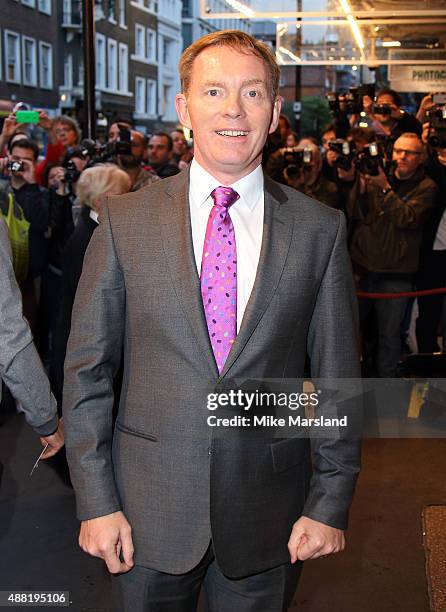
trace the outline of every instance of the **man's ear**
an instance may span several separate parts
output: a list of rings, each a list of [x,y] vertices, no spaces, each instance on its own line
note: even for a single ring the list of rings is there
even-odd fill
[[[273,133],[276,129],[278,125],[281,110],[282,102],[282,98],[278,95],[274,103],[273,108],[272,117],[269,130],[269,134]]]
[[[176,110],[179,120],[181,124],[189,129],[192,129],[189,114],[186,96],[184,93],[176,94],[175,100],[175,104]]]

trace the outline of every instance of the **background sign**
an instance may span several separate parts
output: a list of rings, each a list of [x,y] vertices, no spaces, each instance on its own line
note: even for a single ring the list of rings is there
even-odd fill
[[[391,88],[401,92],[419,92],[423,93],[436,92],[446,92],[446,65],[416,65],[412,66],[398,65],[391,65],[389,68],[389,78]]]

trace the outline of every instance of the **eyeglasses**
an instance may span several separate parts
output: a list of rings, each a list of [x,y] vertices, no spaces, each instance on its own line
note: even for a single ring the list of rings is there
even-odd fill
[[[394,148],[393,152],[397,155],[405,154],[408,156],[413,156],[413,157],[422,155],[420,151],[415,151],[397,148]]]

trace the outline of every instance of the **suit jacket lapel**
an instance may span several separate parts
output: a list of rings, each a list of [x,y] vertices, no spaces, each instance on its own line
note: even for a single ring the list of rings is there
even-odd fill
[[[186,169],[168,182],[167,189],[168,198],[164,201],[159,203],[160,213],[160,224],[167,262],[178,299],[184,310],[205,360],[213,377],[218,378],[218,371],[210,342],[202,301],[199,275],[196,266],[193,246],[189,204],[189,169]]]
[[[274,294],[282,273],[287,255],[290,246],[293,228],[293,222],[288,213],[279,205],[288,199],[285,193],[278,184],[265,176],[265,197],[263,235],[260,256],[254,286],[246,308],[239,332],[226,362],[221,376],[224,377],[239,356],[261,319]]]

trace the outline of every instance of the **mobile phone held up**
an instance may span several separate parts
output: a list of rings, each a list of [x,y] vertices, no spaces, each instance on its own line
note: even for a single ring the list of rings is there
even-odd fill
[[[39,115],[38,111],[18,110],[15,116],[17,124],[18,123],[24,124],[27,123],[37,124],[39,121]]]

